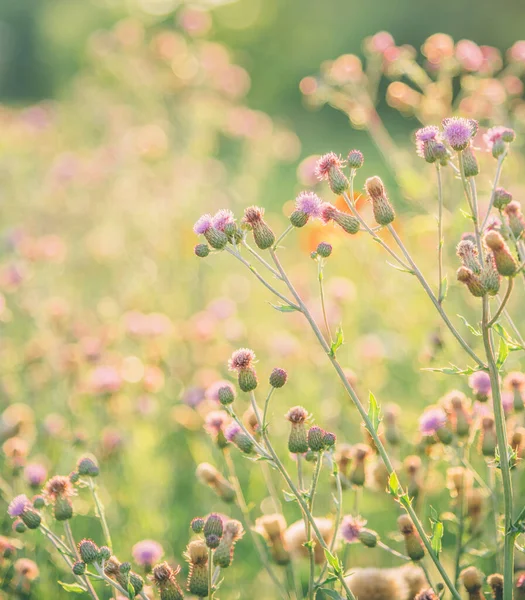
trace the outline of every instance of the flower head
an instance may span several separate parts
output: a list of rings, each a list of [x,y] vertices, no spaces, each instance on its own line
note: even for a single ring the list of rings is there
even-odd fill
[[[37,463],[30,463],[25,467],[24,474],[27,481],[32,487],[39,487],[43,484],[47,477],[47,471],[45,467],[41,464]]]
[[[242,431],[241,427],[237,424],[238,423],[233,422],[228,425],[228,426],[225,431],[225,436],[228,441],[233,442],[235,439]]]
[[[442,120],[443,132],[443,137],[454,150],[460,151],[468,147],[478,128],[478,124],[476,120],[457,117],[447,118]]]
[[[427,436],[434,434],[446,424],[447,418],[445,411],[441,408],[436,406],[428,407],[421,416],[419,422],[420,433]]]
[[[161,545],[157,541],[147,539],[137,542],[132,549],[132,555],[135,561],[138,565],[145,566],[151,565],[157,562],[162,558],[164,551]]]
[[[490,377],[488,373],[484,371],[478,371],[470,376],[469,381],[469,385],[473,391],[477,395],[484,396],[488,396],[491,391],[491,386]]]
[[[205,428],[208,433],[215,435],[222,431],[228,422],[228,418],[224,411],[212,411],[206,415],[205,422]]]
[[[29,500],[26,495],[22,494],[15,497],[10,503],[7,510],[8,515],[13,518],[21,516],[27,507],[31,505]]]
[[[220,403],[220,398],[221,390],[228,388],[234,396],[235,390],[232,384],[225,380],[218,380],[210,385],[205,392],[205,399],[219,403]]]
[[[228,362],[228,366],[231,371],[239,371],[250,368],[255,358],[255,353],[250,349],[246,348],[242,348],[235,351],[232,355]]]
[[[308,417],[308,412],[302,406],[297,406],[290,409],[286,416],[287,420],[288,420],[293,424],[301,424],[305,422]]]
[[[341,528],[340,530],[341,536],[346,543],[354,543],[359,541],[359,535],[361,531],[366,524],[366,520],[363,519],[358,516],[354,517],[350,515],[346,515],[343,519],[341,523]]]
[[[72,483],[68,477],[58,475],[51,478],[46,484],[44,488],[44,493],[51,501],[55,501],[58,497],[66,497],[74,495],[74,489]]]
[[[489,150],[493,149],[494,145],[501,141],[505,142],[509,142],[513,141],[515,137],[515,133],[513,129],[502,126],[496,126],[491,128],[484,134],[483,138]]]
[[[306,214],[310,217],[315,218],[319,218],[321,215],[321,211],[323,203],[321,199],[313,192],[303,191],[297,197],[295,201],[295,205],[296,209]]]
[[[207,231],[213,226],[212,222],[212,218],[210,214],[204,214],[198,219],[193,228],[194,232],[198,235],[203,234]]]
[[[333,168],[340,169],[344,166],[344,162],[341,157],[336,155],[333,151],[322,156],[318,161],[316,167],[316,175],[319,180],[327,180],[330,174],[330,172]]]
[[[211,226],[220,231],[224,232],[227,225],[235,222],[234,216],[231,210],[227,209],[221,209],[215,214],[211,220]]]
[[[259,223],[263,220],[264,213],[264,209],[256,206],[252,206],[245,209],[245,213],[244,216],[243,221],[253,226]]]

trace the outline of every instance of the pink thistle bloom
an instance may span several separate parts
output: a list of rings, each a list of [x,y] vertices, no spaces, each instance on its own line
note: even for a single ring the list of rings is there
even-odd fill
[[[310,217],[317,218],[321,216],[321,208],[323,203],[321,199],[313,192],[303,191],[297,197],[295,201],[295,206],[296,210],[300,211],[306,214]]]
[[[31,504],[29,500],[26,495],[22,494],[15,497],[10,503],[7,510],[8,515],[13,518],[20,517],[24,512],[26,508]]]
[[[47,478],[47,469],[43,465],[36,463],[31,463],[26,466],[24,472],[25,477],[28,483],[33,487],[40,487],[44,483]]]
[[[443,132],[443,137],[452,148],[458,151],[463,150],[469,146],[471,140],[477,132],[478,124],[476,120],[457,117],[447,118],[442,120]]]
[[[522,391],[525,390],[525,374],[518,372],[511,372],[505,377],[504,381],[504,385],[509,389]]]
[[[233,394],[235,394],[235,390],[233,386],[230,382],[224,380],[220,380],[215,382],[208,387],[205,392],[205,398],[212,401],[219,403],[220,402],[219,397],[219,391],[224,388],[230,388]]]
[[[90,382],[90,388],[96,393],[100,394],[115,393],[122,387],[122,379],[116,368],[111,366],[100,365],[94,369],[95,370],[91,373]]]
[[[447,417],[445,411],[439,407],[435,406],[427,408],[421,416],[419,422],[419,428],[422,435],[433,435],[447,423]]]
[[[425,151],[424,153],[425,145],[429,142],[438,142],[441,138],[440,133],[438,127],[434,126],[426,126],[416,131],[415,137],[416,139],[416,150],[419,157],[425,158]]]
[[[255,353],[250,349],[246,348],[242,348],[235,351],[228,362],[228,366],[231,371],[238,371],[249,368],[251,364],[255,358]]]
[[[502,140],[505,141],[511,141],[515,136],[515,131],[509,128],[502,126],[491,127],[482,138],[490,151],[494,145]]]
[[[512,412],[514,407],[514,397],[512,392],[505,391],[501,393],[501,400],[502,404],[505,414],[508,414]]]
[[[488,396],[491,391],[491,385],[490,378],[489,374],[483,371],[478,371],[470,376],[469,381],[469,385],[473,391],[477,395]]]
[[[204,234],[207,231],[213,226],[212,221],[212,217],[208,214],[204,214],[198,219],[193,228],[193,231],[198,235]]]
[[[350,515],[346,515],[342,521],[340,530],[341,536],[346,543],[355,543],[359,541],[359,535],[361,531],[366,524],[366,520],[359,517],[354,517]]]
[[[335,154],[333,151],[322,156],[318,161],[316,167],[316,175],[319,180],[324,180],[328,179],[329,174],[332,168],[336,168],[339,169],[344,166],[344,162],[341,157]]]
[[[153,540],[146,539],[138,542],[132,547],[132,555],[136,563],[141,566],[150,566],[160,561],[164,553],[163,547],[157,542]]]
[[[234,440],[242,431],[241,427],[235,422],[231,422],[228,426],[225,431],[225,435],[226,439],[230,442],[233,442]]]
[[[227,209],[221,209],[214,215],[211,221],[212,226],[216,229],[224,232],[225,228],[228,224],[233,224],[235,220],[232,211]]]
[[[328,202],[324,202],[321,207],[321,213],[320,215],[321,219],[325,224],[331,221],[337,213],[338,209],[332,204]]]
[[[206,415],[205,422],[205,430],[209,433],[213,435],[217,435],[220,431],[224,429],[227,424],[229,420],[226,414],[222,411],[212,411]]]

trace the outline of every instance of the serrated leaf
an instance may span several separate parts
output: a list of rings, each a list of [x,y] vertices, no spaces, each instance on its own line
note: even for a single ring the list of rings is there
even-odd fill
[[[270,303],[272,307],[276,310],[280,312],[286,313],[299,311],[299,309],[298,308],[294,306],[281,304],[277,305]]]
[[[422,371],[437,372],[449,375],[469,375],[474,373],[480,370],[482,370],[481,367],[474,367],[476,368],[468,367],[465,369],[461,369],[455,365],[451,365],[451,367],[439,368],[423,368]]]
[[[497,334],[501,337],[505,339],[509,347],[509,351],[525,350],[525,347],[518,341],[512,338],[509,334],[500,323],[496,323],[492,327]]]
[[[341,326],[339,326],[336,332],[336,336],[335,341],[331,344],[330,353],[331,358],[335,358],[336,354],[336,351],[342,346],[344,342],[344,338],[343,331]]]
[[[400,486],[399,480],[395,471],[393,471],[390,476],[388,482],[388,487],[389,491],[392,495],[397,497]]]
[[[505,362],[509,354],[509,347],[506,341],[502,336],[500,338],[498,353],[496,364],[498,368],[501,368]]]
[[[86,592],[86,590],[81,586],[77,583],[66,583],[59,580],[56,582],[66,591],[72,593],[81,594]]]
[[[377,433],[379,425],[381,420],[380,413],[380,408],[374,395],[370,390],[369,395],[369,407],[368,416],[372,424],[375,433]]]
[[[430,519],[432,527],[431,544],[432,548],[438,557],[442,549],[442,539],[444,532],[444,528],[443,524],[434,508],[431,506],[431,517]]]
[[[465,317],[459,314],[456,315],[462,320],[466,327],[470,330],[472,334],[478,337],[482,336],[482,332],[470,324]]]
[[[324,551],[327,561],[329,565],[333,570],[336,575],[342,573],[343,571],[342,563],[338,557],[333,555],[327,548]]]
[[[448,277],[445,275],[441,281],[440,286],[439,301],[441,304],[446,297],[448,293]]]

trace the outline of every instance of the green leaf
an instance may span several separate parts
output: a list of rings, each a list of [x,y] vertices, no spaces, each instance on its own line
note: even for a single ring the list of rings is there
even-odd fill
[[[440,304],[446,297],[448,293],[448,279],[446,275],[445,275],[442,280],[440,284],[439,299]]]
[[[333,590],[326,588],[319,588],[316,594],[316,600],[325,600],[326,598],[336,600],[343,600],[343,598],[340,594]]]
[[[281,304],[277,305],[270,303],[271,306],[276,310],[283,313],[295,312],[299,310],[298,308],[294,306]]]
[[[416,275],[415,274],[413,270],[404,268],[392,263],[387,261],[387,264],[393,268],[401,272],[407,273],[412,275]]]
[[[430,522],[432,526],[431,545],[433,549],[438,557],[442,549],[442,539],[444,532],[444,528],[443,524],[434,508],[432,506],[430,510],[431,514]]]
[[[500,323],[496,323],[492,328],[500,337],[504,338],[508,345],[510,351],[525,350],[525,347],[518,341],[512,338],[509,334],[503,327]]]
[[[284,498],[286,502],[297,502],[297,498],[294,494],[290,493],[285,490],[281,491],[283,492]]]
[[[343,567],[341,562],[339,558],[335,556],[327,549],[325,549],[324,552],[328,563],[333,570],[336,575],[343,573]]]
[[[481,331],[477,329],[469,323],[465,317],[459,314],[456,315],[462,320],[466,327],[470,330],[472,334],[478,337],[482,335]]]
[[[80,594],[85,593],[86,591],[83,587],[76,583],[73,583],[69,584],[58,580],[57,582],[65,591],[73,593]]]
[[[460,368],[455,365],[451,365],[451,367],[439,368],[423,368],[422,371],[437,372],[449,375],[469,375],[474,373],[480,370],[482,370],[481,367],[468,367],[465,369]]]
[[[375,433],[377,433],[379,425],[381,421],[380,412],[380,408],[374,395],[370,390],[369,395],[369,407],[368,416],[372,424]]]
[[[336,354],[336,351],[342,346],[344,342],[344,338],[343,331],[341,326],[339,326],[336,332],[336,337],[335,341],[331,344],[330,353],[329,353],[332,358],[335,358]]]
[[[397,497],[398,495],[399,490],[400,486],[399,480],[395,471],[393,471],[390,476],[388,481],[388,485],[389,491],[393,496]]]
[[[509,354],[509,347],[506,341],[502,336],[500,338],[498,353],[496,364],[498,368],[501,368],[505,362]]]
[[[131,583],[128,582],[128,587],[127,585],[128,593],[128,594],[130,598],[134,598],[136,595],[134,587]]]

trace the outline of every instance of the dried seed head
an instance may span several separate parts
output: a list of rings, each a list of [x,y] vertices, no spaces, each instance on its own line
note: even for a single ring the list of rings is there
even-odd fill
[[[496,573],[488,576],[487,581],[488,584],[491,588],[493,600],[503,600],[503,577],[500,573]]]
[[[460,572],[460,577],[461,581],[466,589],[468,593],[473,593],[478,591],[482,588],[484,578],[482,573],[475,567],[469,567]]]

